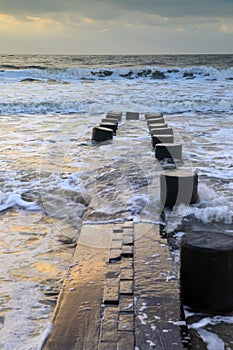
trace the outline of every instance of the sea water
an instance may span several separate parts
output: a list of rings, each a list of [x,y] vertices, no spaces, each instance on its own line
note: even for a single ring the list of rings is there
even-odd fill
[[[158,222],[159,199],[153,191],[153,181],[156,171],[160,170],[155,162],[146,123],[143,119],[144,112],[163,112],[167,123],[174,128],[176,139],[183,143],[184,166],[197,172],[199,176],[199,202],[187,208],[181,205],[172,213],[168,213],[168,231],[175,232],[178,242],[181,235],[193,229],[204,229],[233,233],[233,154],[232,135],[233,113],[233,55],[179,55],[103,56],[1,55],[0,60],[0,138],[1,142],[0,203],[0,348],[6,350],[34,350],[40,347],[41,340],[51,326],[51,316],[75,246],[85,211],[106,173],[110,179],[125,175],[132,180],[130,190],[124,181],[119,181],[116,186],[110,182],[101,194],[103,207],[95,207],[89,220],[94,222],[129,219]],[[128,130],[128,136],[121,137],[102,147],[95,147],[91,142],[91,130],[111,110],[141,112],[140,120],[129,124],[122,122]],[[228,335],[228,326],[232,324],[232,318],[210,318],[202,316],[197,320],[197,314],[191,328],[200,336],[208,349],[233,348],[231,335],[222,337],[213,327],[220,324]],[[120,201],[114,199],[115,188],[121,194]],[[139,153],[141,162],[135,161]],[[178,260],[178,250],[173,254]]]

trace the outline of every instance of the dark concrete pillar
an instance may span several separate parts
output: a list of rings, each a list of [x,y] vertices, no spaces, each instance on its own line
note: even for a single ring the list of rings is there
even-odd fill
[[[165,119],[162,117],[160,118],[149,119],[148,118],[147,123],[148,126],[152,124],[161,124],[165,123]]]
[[[161,123],[163,124],[157,123],[159,124],[151,124],[148,126],[149,128],[150,133],[152,131],[150,130],[162,128],[167,128],[168,125],[165,123]]]
[[[163,207],[167,207],[171,208],[175,205],[181,204],[182,203],[187,205],[196,203],[198,199],[198,175],[190,171],[178,170],[171,170],[173,171],[168,171],[161,173],[160,178],[160,192],[161,204]]]
[[[92,141],[101,142],[102,142],[113,139],[113,130],[108,128],[100,127],[94,127],[92,131]]]
[[[137,112],[126,112],[126,120],[139,120],[139,113]]]
[[[155,148],[157,144],[169,143],[169,144],[174,142],[174,136],[172,135],[152,135],[152,144],[153,148]]]
[[[192,232],[182,237],[181,246],[181,263],[180,274],[181,298],[184,304],[197,310],[218,313],[227,313],[233,311],[233,236],[220,232]]]
[[[122,117],[122,112],[118,111],[109,111],[106,116],[106,118],[111,118],[118,119],[118,121],[121,121]]]
[[[107,122],[109,123],[105,122],[101,122],[100,125],[100,127],[111,129],[113,130],[114,134],[116,134],[117,130],[117,124],[115,123],[111,123]]]
[[[162,160],[166,158],[169,159],[177,159],[181,160],[182,158],[182,144],[174,143],[158,143],[155,148],[155,156],[158,160]],[[157,136],[153,136],[154,139]],[[159,139],[159,136],[158,137]]]
[[[145,113],[145,118],[146,120],[154,118],[159,118],[163,117],[163,113]]]
[[[119,122],[118,119],[110,118],[103,118],[101,121],[101,123],[114,123],[118,125]]]
[[[168,128],[162,128],[152,129],[151,131],[151,135],[156,135],[154,136],[163,135],[173,135],[174,133],[172,128],[170,127],[166,127]]]

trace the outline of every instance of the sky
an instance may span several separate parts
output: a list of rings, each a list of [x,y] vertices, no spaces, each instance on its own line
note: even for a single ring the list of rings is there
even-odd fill
[[[153,54],[220,53],[233,53],[233,0],[0,0],[0,54],[28,53],[73,54]]]

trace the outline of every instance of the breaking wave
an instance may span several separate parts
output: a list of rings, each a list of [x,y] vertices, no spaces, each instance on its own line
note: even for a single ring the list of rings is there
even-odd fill
[[[171,80],[188,80],[192,79],[211,80],[233,80],[233,68],[223,69],[218,69],[211,67],[203,66],[183,67],[185,68],[178,67],[164,68],[157,66],[149,66],[138,68],[93,68],[53,68],[36,66],[20,67],[9,65],[2,65],[0,68],[0,79],[14,81],[20,81],[24,82],[30,80],[36,82],[48,82],[52,81],[61,82],[71,82],[79,80],[89,80],[108,79],[112,80],[121,79],[141,79],[162,80],[166,79]]]

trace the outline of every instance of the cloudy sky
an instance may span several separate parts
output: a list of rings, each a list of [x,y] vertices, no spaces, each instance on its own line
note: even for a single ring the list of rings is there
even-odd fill
[[[149,53],[153,54],[170,53],[233,53],[233,0],[0,0],[0,53],[27,53],[104,54],[119,53],[126,54]]]

